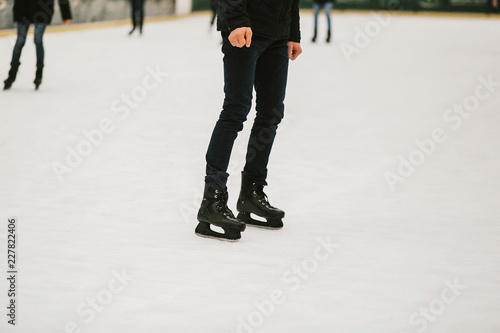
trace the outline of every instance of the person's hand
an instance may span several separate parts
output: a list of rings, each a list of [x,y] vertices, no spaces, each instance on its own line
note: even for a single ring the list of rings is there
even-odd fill
[[[252,35],[252,31],[251,28],[247,27],[241,27],[232,31],[229,36],[228,39],[232,46],[240,48],[244,46],[249,47],[250,47]]]
[[[288,42],[288,51],[289,59],[293,61],[294,60],[302,53],[302,49],[301,48],[300,43],[294,42]]]
[[[71,19],[66,19],[68,20],[64,20],[63,23],[64,24],[69,24],[71,21]]]

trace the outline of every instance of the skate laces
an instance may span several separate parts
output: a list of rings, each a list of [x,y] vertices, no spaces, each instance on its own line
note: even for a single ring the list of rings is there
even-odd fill
[[[216,194],[217,203],[216,206],[217,210],[227,216],[234,218],[232,211],[228,208],[227,204],[228,200],[228,193],[227,191],[221,192],[223,191],[217,191]]]
[[[270,208],[274,208],[269,202],[268,196],[263,192],[263,186],[254,186],[254,188],[253,192],[258,201],[267,206]]]

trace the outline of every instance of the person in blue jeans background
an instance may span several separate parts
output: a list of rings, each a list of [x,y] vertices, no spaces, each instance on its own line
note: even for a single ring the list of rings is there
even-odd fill
[[[327,29],[328,27],[326,42],[330,44],[331,38],[331,16],[330,14],[333,7],[333,1],[331,0],[314,0],[313,6],[314,16],[314,34],[312,40],[313,43],[316,42],[317,37],[318,21],[318,16],[321,9],[325,9],[324,10],[327,20]]]
[[[42,81],[44,62],[44,55],[43,36],[47,25],[51,23],[54,12],[54,0],[15,0],[13,9],[14,17],[14,21],[17,22],[17,37],[13,52],[11,63],[11,67],[8,74],[8,78],[4,82],[4,90],[10,89],[17,76],[18,71],[20,64],[21,53],[26,41],[28,31],[31,24],[35,25],[34,41],[36,48],[36,55],[37,59],[36,66],[36,71],[34,83],[37,90]],[[72,18],[70,5],[68,0],[59,0],[60,9],[64,24],[69,24]]]
[[[224,89],[225,96],[222,110],[214,128],[206,154],[206,170],[204,196],[197,217],[199,223],[194,231],[199,236],[231,241],[238,240],[247,225],[270,229],[282,229],[284,212],[270,205],[263,188],[267,183],[267,164],[278,126],[284,115],[284,102],[289,60],[295,60],[301,52],[298,0],[277,1],[273,0],[219,0],[217,27],[223,37]],[[256,92],[256,113],[247,148],[246,161],[242,174],[242,184],[237,206],[239,213],[236,219],[228,207],[227,170],[234,141],[241,130],[251,108],[253,88]],[[251,219],[250,214],[254,214],[264,218],[266,222]],[[211,229],[212,225],[223,229],[224,233]]]

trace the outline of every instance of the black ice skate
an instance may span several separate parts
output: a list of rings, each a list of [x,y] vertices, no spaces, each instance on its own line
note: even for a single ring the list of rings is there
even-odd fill
[[[38,90],[39,87],[42,82],[43,72],[43,67],[45,66],[37,66],[36,75],[34,82],[35,86],[35,90]]]
[[[331,39],[331,30],[328,30],[327,33],[326,43],[330,43]]]
[[[314,42],[315,44],[317,37],[317,29],[314,29],[314,34],[311,40],[313,44]]]
[[[267,196],[263,191],[264,185],[257,182],[249,178],[242,174],[242,183],[240,195],[237,204],[237,209],[239,213],[237,218],[242,221],[251,226],[259,227],[269,229],[281,229],[283,226],[282,218],[286,215],[283,211],[270,205]],[[251,213],[265,219],[267,222],[255,220],[251,217]]]
[[[206,184],[204,192],[204,197],[199,210],[197,218],[199,222],[195,230],[195,234],[202,237],[213,238],[228,241],[238,241],[241,237],[241,232],[245,230],[246,226],[244,223],[235,218],[231,210],[227,207],[228,195],[227,191],[216,190],[209,188]],[[209,227],[212,225],[219,227],[223,229],[224,233],[216,232]]]
[[[11,69],[9,70],[8,77],[4,82],[4,90],[6,90],[10,89],[17,76],[18,71],[20,63],[16,66],[11,66]]]

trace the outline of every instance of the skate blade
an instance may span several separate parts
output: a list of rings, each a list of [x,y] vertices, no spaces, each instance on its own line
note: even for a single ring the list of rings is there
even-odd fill
[[[284,227],[275,227],[264,225],[259,225],[257,224],[245,223],[250,227],[263,229],[270,230],[280,230]]]
[[[283,228],[283,224],[281,220],[281,219],[272,220],[272,219],[266,220],[266,222],[260,221],[253,219],[250,215],[250,213],[240,212],[237,218],[248,226],[265,229],[270,230],[279,230]]]
[[[199,233],[195,232],[196,235],[203,238],[214,239],[221,241],[224,241],[234,243],[239,241],[239,239],[231,239],[220,237],[212,236]]]
[[[199,222],[199,223],[195,230],[195,234],[201,237],[206,238],[211,238],[224,241],[233,242],[238,241],[241,237],[240,231],[232,229],[225,229],[218,227],[224,231],[224,233],[218,232],[211,229],[210,223],[206,222]]]

